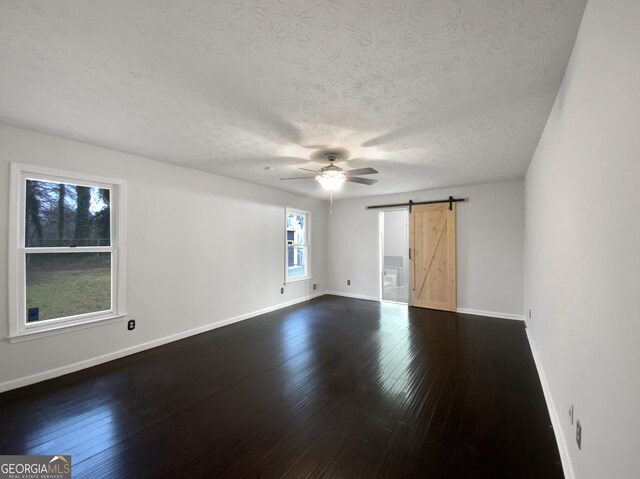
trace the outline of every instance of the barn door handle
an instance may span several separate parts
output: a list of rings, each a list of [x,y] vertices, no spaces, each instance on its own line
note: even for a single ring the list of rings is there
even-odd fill
[[[412,258],[412,250],[413,249],[409,248],[409,260],[413,259]]]

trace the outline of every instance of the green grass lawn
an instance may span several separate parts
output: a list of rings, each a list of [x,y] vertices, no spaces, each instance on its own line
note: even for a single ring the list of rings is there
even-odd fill
[[[29,268],[27,275],[27,308],[39,307],[39,320],[51,319],[111,309],[111,272],[109,264],[91,265],[77,264],[61,269]]]

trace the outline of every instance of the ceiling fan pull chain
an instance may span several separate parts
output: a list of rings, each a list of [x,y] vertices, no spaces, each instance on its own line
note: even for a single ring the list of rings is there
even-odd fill
[[[332,213],[332,209],[333,197],[333,193],[334,192],[330,191],[330,216]]]

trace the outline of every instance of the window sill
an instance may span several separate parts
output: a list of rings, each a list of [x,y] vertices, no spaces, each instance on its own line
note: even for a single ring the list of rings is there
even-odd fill
[[[77,322],[69,324],[64,324],[53,326],[47,329],[29,330],[17,333],[6,338],[9,343],[15,343],[52,336],[56,335],[90,328],[102,325],[111,324],[123,321],[127,316],[126,312],[118,315],[95,319],[91,319],[81,322]]]
[[[284,284],[289,284],[304,281],[308,281],[312,279],[312,277],[310,276],[302,276],[304,277],[299,277],[295,278],[287,279]]]

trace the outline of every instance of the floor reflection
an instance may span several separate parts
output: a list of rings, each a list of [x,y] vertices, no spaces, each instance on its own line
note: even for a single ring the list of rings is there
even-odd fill
[[[70,414],[63,416],[57,416],[50,420],[43,421],[39,426],[30,428],[28,434],[24,439],[24,454],[32,455],[71,454],[74,465],[75,464],[103,450],[112,446],[118,442],[116,420],[113,404],[109,403],[84,412]]]
[[[310,342],[310,332],[312,316],[303,311],[288,316],[285,321],[281,324],[279,332],[281,347],[281,352],[285,375],[284,380],[284,391],[287,395],[295,393],[309,393],[316,387],[316,378],[310,376],[311,367],[314,361],[314,352]]]
[[[381,303],[381,312],[379,320],[380,327],[378,336],[380,345],[378,359],[381,381],[386,388],[392,389],[398,378],[406,379],[411,363],[411,357],[407,306],[387,303]]]

